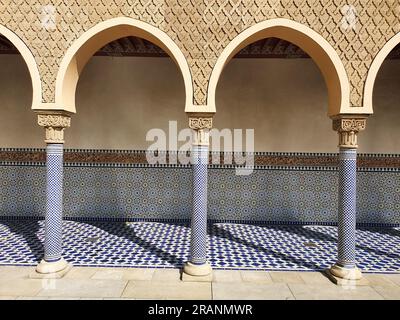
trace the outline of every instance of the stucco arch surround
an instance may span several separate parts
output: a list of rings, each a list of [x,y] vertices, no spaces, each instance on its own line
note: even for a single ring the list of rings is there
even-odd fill
[[[25,43],[12,31],[4,26],[0,24],[0,34],[7,38],[18,50],[27,66],[31,78],[32,86],[32,92],[33,90],[32,99],[32,104],[31,109],[39,108],[41,102],[42,93],[41,86],[41,82],[39,70],[35,59],[32,53]]]
[[[295,44],[307,52],[316,63],[323,74],[328,90],[329,100],[328,115],[333,116],[346,113],[359,113],[363,112],[362,108],[352,108],[349,103],[350,95],[350,86],[348,76],[344,66],[339,56],[333,47],[318,33],[306,26],[297,22],[288,19],[278,18],[260,22],[246,29],[233,39],[223,51],[216,63],[211,74],[207,94],[208,112],[216,112],[216,93],[218,82],[224,68],[236,53],[248,45],[259,40],[270,37],[280,38]]]
[[[193,104],[193,89],[191,73],[186,58],[176,44],[166,33],[155,27],[145,22],[136,19],[124,17],[110,19],[99,23],[82,34],[71,46],[67,51],[61,62],[57,75],[55,93],[55,104],[47,104],[46,109],[61,110],[76,113],[75,100],[75,93],[80,74],[89,59],[93,56],[95,52],[108,43],[119,38],[130,36],[136,36],[148,40],[162,48],[174,61],[177,65],[183,77],[185,89],[185,107]]]
[[[364,88],[364,95],[363,99],[364,107],[372,112],[373,110],[373,93],[376,79],[380,69],[384,61],[388,56],[393,49],[400,43],[400,31],[390,39],[382,48],[375,57],[369,69],[367,77]]]

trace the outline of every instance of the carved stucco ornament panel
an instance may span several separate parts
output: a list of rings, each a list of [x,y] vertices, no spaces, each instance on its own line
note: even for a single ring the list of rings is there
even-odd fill
[[[376,54],[392,36],[400,31],[400,3],[396,0],[353,1],[349,10],[348,0],[115,0],[105,1],[99,0],[87,1],[65,0],[0,0],[0,23],[15,32],[28,46],[34,55],[39,68],[42,80],[42,97],[44,103],[53,103],[55,98],[55,85],[57,72],[61,61],[66,51],[77,38],[90,28],[102,21],[115,17],[126,16],[146,22],[164,31],[173,39],[183,52],[190,66],[193,80],[195,105],[205,105],[209,78],[218,57],[230,41],[245,29],[261,21],[276,18],[287,18],[308,26],[323,36],[337,51],[344,64],[351,83],[350,104],[361,106],[365,79],[369,68]]]
[[[357,139],[359,131],[365,130],[366,126],[366,118],[360,118],[342,117],[333,120],[333,130],[337,131],[339,136],[339,148],[358,148]]]
[[[209,145],[209,130],[212,129],[212,118],[210,117],[189,117],[189,128],[191,128],[193,133],[193,138],[192,143],[195,145]]]
[[[46,134],[45,143],[64,143],[64,130],[69,127],[71,123],[71,119],[69,115],[63,114],[38,114],[38,122],[39,126],[45,127],[45,136]]]

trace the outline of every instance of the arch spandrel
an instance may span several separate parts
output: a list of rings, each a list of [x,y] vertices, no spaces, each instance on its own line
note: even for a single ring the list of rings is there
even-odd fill
[[[400,44],[400,32],[395,35],[387,42],[385,44],[377,54],[374,59],[369,69],[364,88],[364,107],[372,111],[373,109],[373,95],[375,83],[378,74],[384,61],[395,47]]]

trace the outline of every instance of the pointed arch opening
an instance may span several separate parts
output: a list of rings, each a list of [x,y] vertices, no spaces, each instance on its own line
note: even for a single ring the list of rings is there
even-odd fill
[[[216,111],[216,92],[218,83],[223,70],[230,60],[242,49],[248,45],[262,39],[274,37],[288,41],[298,46],[302,49],[315,61],[322,73],[328,90],[328,115],[332,116],[344,113],[354,113],[349,104],[349,100],[350,90],[348,77],[342,62],[334,48],[319,34],[305,25],[286,19],[279,18],[261,22],[245,30],[230,42],[216,62],[211,75],[208,90],[208,99],[209,109],[214,112]]]
[[[166,33],[151,25],[135,19],[124,17],[118,17],[102,22],[91,28],[78,38],[67,51],[60,65],[56,82],[54,109],[58,109],[76,113],[75,100],[75,94],[78,81],[80,74],[91,57],[101,48],[112,41],[129,36],[133,36],[147,40],[153,43],[162,49],[171,57],[178,67],[183,77],[185,89],[185,106],[192,105],[193,98],[192,79],[188,65],[185,57],[179,48],[175,43]]]

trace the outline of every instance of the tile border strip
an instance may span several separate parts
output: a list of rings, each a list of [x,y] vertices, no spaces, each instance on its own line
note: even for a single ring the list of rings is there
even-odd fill
[[[185,224],[190,224],[190,219],[176,219],[146,218],[131,218],[101,217],[72,217],[64,216],[63,220],[67,221],[86,222],[114,222],[135,223],[139,222],[148,223],[162,223]],[[268,221],[246,220],[240,220],[208,219],[207,222],[210,225],[219,223],[232,224],[246,224],[260,226],[316,226],[337,226],[337,222],[320,222],[284,221]],[[40,216],[0,216],[0,221],[17,221],[26,220],[30,221],[35,220],[44,220],[44,217]],[[388,228],[395,228],[400,227],[400,223],[396,224],[382,223],[357,223],[357,227],[361,228],[365,227]]]
[[[70,162],[64,162],[64,167],[93,168],[155,168],[153,169],[162,168],[167,168],[172,169],[176,168],[185,169],[190,169],[192,165],[172,164],[158,164],[134,163],[130,164],[122,163],[100,163]],[[216,169],[223,170],[246,169],[257,170],[297,171],[337,171],[337,167],[333,166],[273,166],[267,165],[263,166],[259,165],[252,167],[247,167],[232,165],[216,165],[210,164],[209,167],[210,170]],[[12,161],[0,161],[0,166],[33,167],[45,167],[45,162],[30,162],[22,161],[24,162]],[[400,172],[400,167],[358,167],[356,172]]]

